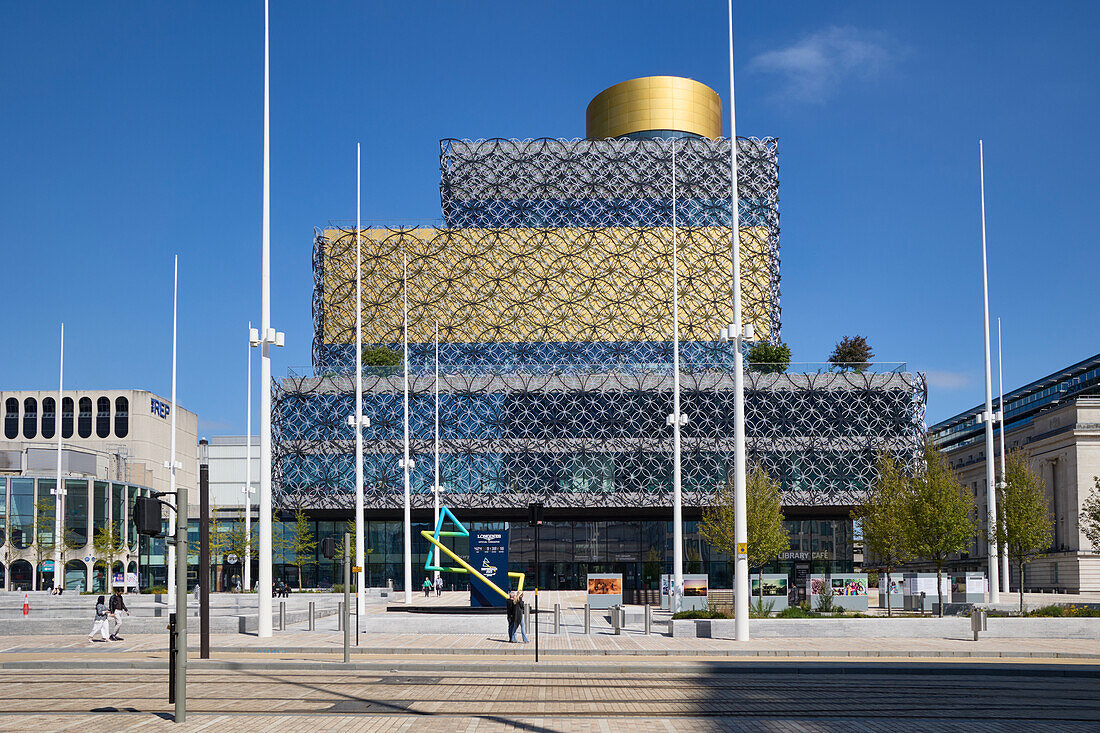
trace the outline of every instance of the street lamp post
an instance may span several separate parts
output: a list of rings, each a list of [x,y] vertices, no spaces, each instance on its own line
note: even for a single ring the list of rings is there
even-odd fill
[[[261,330],[251,342],[253,346],[261,347],[261,395],[259,522],[258,637],[265,638],[272,637],[272,564],[273,558],[272,535],[272,503],[271,388],[271,346],[284,346],[285,335],[271,327],[270,306],[270,116],[269,71],[269,0],[265,0],[264,63],[262,250],[261,263]]]
[[[208,659],[210,655],[209,625],[210,559],[209,534],[211,529],[210,525],[208,441],[204,438],[199,441],[199,475],[200,509],[199,525],[200,539],[199,575],[200,591],[200,658]]]
[[[752,324],[743,324],[741,294],[739,206],[738,201],[737,140],[736,132],[732,0],[728,0],[729,37],[730,119],[731,230],[733,322],[727,329],[727,339],[735,341],[734,362],[735,435],[734,476],[734,515],[736,552],[734,594],[735,610],[735,637],[737,641],[749,641],[748,608],[749,584],[747,546],[744,384],[742,340],[753,338]]]
[[[363,368],[362,355],[362,312],[361,231],[361,191],[360,144],[357,142],[357,210],[356,233],[356,363],[355,386],[355,414],[348,417],[348,425],[354,429],[355,439],[355,549],[357,622],[359,616],[365,613],[365,554],[363,521],[364,503],[363,428],[370,426],[370,419],[363,414],[362,372]]]

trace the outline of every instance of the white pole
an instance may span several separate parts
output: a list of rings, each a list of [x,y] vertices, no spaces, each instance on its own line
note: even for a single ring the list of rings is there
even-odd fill
[[[270,290],[270,186],[269,103],[269,1],[265,0],[264,77],[263,188],[261,301],[261,337],[260,450],[259,543],[258,582],[258,637],[265,638],[272,637],[272,565],[273,559],[272,536],[271,437],[270,420],[271,345]]]
[[[54,587],[64,587],[64,569],[62,563],[62,532],[63,500],[66,494],[63,482],[62,471],[62,424],[64,345],[64,324],[61,323],[60,350],[59,383],[57,403],[55,410],[55,426],[57,437],[57,453],[56,457],[57,469],[56,486],[54,491],[55,495],[54,574]]]
[[[672,139],[672,251],[673,285],[673,406],[671,418],[673,430],[673,583],[671,598],[671,608],[674,613],[681,610],[683,589],[683,531],[682,508],[680,382],[679,351],[680,347],[678,309],[678,242],[676,186],[676,140]]]
[[[990,334],[989,325],[988,286],[986,255],[986,234],[984,188],[984,156],[982,140],[979,141],[981,204],[982,232],[982,282],[983,290],[985,409],[983,416],[985,423],[986,484],[987,506],[987,526],[993,528],[997,519],[994,461],[993,424],[991,378]],[[998,546],[995,538],[991,537],[989,544],[988,570],[989,582],[989,603],[999,603],[999,585]]]
[[[732,0],[728,0],[729,40],[731,179],[731,234],[733,322],[737,329],[734,366],[735,430],[734,489],[735,541],[738,547],[735,563],[735,637],[737,641],[749,641],[748,611],[749,599],[748,556],[741,550],[747,546],[745,425],[744,404],[744,384],[742,342],[745,330],[742,318],[740,268],[739,218],[735,102]]]
[[[242,560],[243,564],[244,591],[251,591],[251,517],[252,471],[251,443],[252,433],[252,411],[251,392],[252,388],[251,369],[251,352],[252,346],[250,341],[248,348],[247,371],[246,424],[247,428],[246,445],[246,483],[243,491],[245,502],[245,556]],[[251,321],[248,326],[251,335]]]
[[[440,506],[440,456],[439,389],[439,343],[438,320],[435,325],[435,366],[434,385],[435,389],[434,424],[434,518],[433,528],[438,525]],[[434,547],[434,565],[439,568],[439,547]],[[436,569],[433,580],[438,580],[440,572]]]
[[[1001,340],[1001,320],[998,316],[997,322],[998,332],[998,363],[999,383],[1000,441],[1000,471],[1002,488],[1006,483],[1006,476],[1005,429],[1006,423],[1004,409],[1003,374]],[[1010,591],[1010,575],[1007,548],[1007,544],[1000,548],[1002,571],[1004,582],[1004,589],[1006,593]]]
[[[174,260],[172,348],[172,371],[170,417],[170,455],[168,464],[169,472],[169,494],[178,507],[187,500],[186,492],[177,493],[176,469],[178,464],[176,458],[176,421],[177,369],[177,314],[178,292],[178,254]],[[168,549],[168,596],[173,597],[176,592],[176,570],[177,548],[171,544]],[[169,509],[169,527],[174,529],[176,522],[176,512]],[[186,547],[180,558],[180,562],[186,563]],[[108,584],[111,578],[108,571]],[[186,589],[180,591],[185,593]]]
[[[409,422],[409,376],[408,353],[408,317],[407,294],[407,255],[403,253],[403,310],[404,318],[403,341],[404,379],[404,456],[402,464],[404,475],[404,535],[403,539],[404,561],[404,595],[406,604],[411,605],[412,601],[411,525],[410,449]]]
[[[363,590],[365,583],[365,555],[363,517],[364,513],[364,480],[362,423],[363,407],[362,363],[361,258],[361,187],[360,144],[357,142],[357,210],[356,233],[356,373],[355,384],[356,394],[354,423],[356,456],[355,461],[355,565],[358,569],[356,595],[357,613],[361,615],[365,614],[365,598]]]

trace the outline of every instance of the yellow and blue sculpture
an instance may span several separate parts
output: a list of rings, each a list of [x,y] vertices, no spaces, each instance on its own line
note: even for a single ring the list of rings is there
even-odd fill
[[[460,565],[460,567],[447,567],[437,566],[432,563],[434,553],[429,552],[425,564],[425,571],[431,571],[465,573],[473,575],[503,597],[508,598],[508,589],[502,589],[476,569],[440,542],[440,537],[469,537],[470,533],[445,505],[440,510],[439,517],[433,534],[426,530],[421,531],[421,536]],[[525,574],[517,572],[507,572],[508,577],[518,579],[517,589],[522,592],[524,585]],[[443,524],[449,518],[458,531],[442,531]]]

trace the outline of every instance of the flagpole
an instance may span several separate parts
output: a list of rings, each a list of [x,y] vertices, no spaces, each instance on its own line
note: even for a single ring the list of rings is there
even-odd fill
[[[57,437],[57,453],[56,457],[57,469],[56,485],[54,490],[55,498],[54,570],[54,588],[64,587],[64,569],[62,561],[62,532],[63,500],[66,494],[62,476],[62,423],[64,352],[64,326],[62,322],[60,334],[60,348],[59,385],[57,403],[55,410],[55,426]]]
[[[1001,338],[1001,320],[998,316],[997,321],[998,343],[998,365],[999,399],[1000,430],[999,434],[1000,442],[1000,485],[1003,491],[1007,482],[1005,441],[1006,423],[1004,409],[1003,374]],[[1007,544],[1000,547],[1000,556],[1004,583],[1003,588],[1006,593],[1010,592],[1010,569],[1007,550]]]
[[[683,590],[683,540],[681,450],[680,376],[679,353],[680,349],[678,303],[678,245],[676,185],[676,139],[672,138],[672,168],[671,172],[672,210],[673,330],[673,409],[669,419],[673,429],[673,584],[671,596],[671,608],[674,613],[681,610]]]
[[[404,535],[403,539],[404,561],[404,596],[406,605],[411,605],[412,601],[411,519],[410,450],[409,417],[409,385],[408,330],[407,275],[407,254],[403,254],[403,314],[404,318],[403,339],[404,385],[403,405],[404,409],[404,457],[402,463],[404,475]]]
[[[983,311],[985,409],[980,417],[985,423],[985,433],[987,517],[987,527],[994,528],[998,516],[996,502],[993,426],[990,340],[988,294],[987,259],[984,183],[984,159],[983,142],[979,140],[981,209]],[[999,603],[999,587],[998,544],[995,537],[991,532],[988,547],[989,603]]]
[[[363,592],[365,581],[365,565],[364,528],[363,524],[364,502],[363,433],[363,395],[362,374],[363,366],[362,343],[362,308],[361,233],[361,146],[357,142],[357,208],[356,231],[356,368],[355,387],[356,391],[355,412],[355,447],[356,451],[355,464],[355,565],[358,569],[356,595],[357,612],[360,616],[365,613],[365,597]]]

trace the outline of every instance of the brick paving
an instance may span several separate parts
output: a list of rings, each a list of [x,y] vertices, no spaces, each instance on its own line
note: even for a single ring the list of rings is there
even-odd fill
[[[863,674],[858,676],[736,673],[663,675],[493,674],[488,670],[481,673],[406,674],[327,672],[192,672],[189,678],[189,722],[173,730],[301,731],[451,731],[794,731],[973,731],[1096,730],[1100,724],[1100,682],[1095,678],[1021,676]],[[0,730],[158,730],[167,726],[172,712],[165,698],[167,675],[162,672],[77,671],[63,670],[0,672]]]

